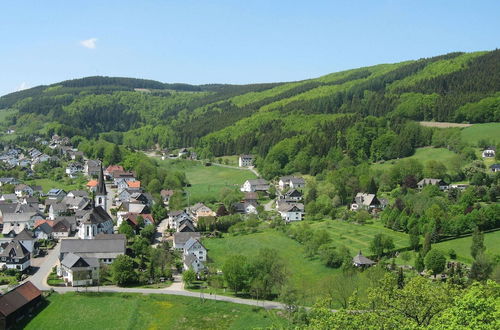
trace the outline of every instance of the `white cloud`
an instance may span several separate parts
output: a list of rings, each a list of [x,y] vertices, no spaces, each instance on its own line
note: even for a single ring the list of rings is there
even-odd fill
[[[27,89],[28,87],[27,83],[25,82],[23,82],[18,86],[17,91],[21,91]]]
[[[80,41],[80,45],[86,48],[91,49],[95,49],[96,47],[96,43],[98,39],[96,38],[91,38],[86,40]]]

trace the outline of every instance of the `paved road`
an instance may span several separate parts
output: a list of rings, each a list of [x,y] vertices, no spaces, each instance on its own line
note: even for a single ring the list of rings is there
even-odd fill
[[[51,287],[47,285],[47,278],[51,271],[54,266],[56,266],[60,249],[60,242],[51,250],[49,250],[48,254],[42,259],[45,259],[41,263],[39,268],[34,275],[30,276],[27,280],[29,280],[37,287],[41,290],[50,290]]]
[[[47,279],[52,269],[57,263],[60,247],[60,242],[43,258],[45,259],[38,270],[35,274],[26,279],[30,281],[37,287],[42,290],[47,290],[54,289],[54,291],[61,293],[77,291],[104,292],[124,292],[148,294],[166,294],[201,298],[202,295],[204,299],[230,302],[240,304],[258,306],[268,309],[285,309],[284,305],[278,302],[246,299],[216,295],[212,295],[208,293],[191,292],[184,289],[181,275],[174,276],[174,283],[169,287],[161,289],[131,288],[125,288],[114,286],[106,286],[81,288],[71,287],[52,287],[47,284]]]

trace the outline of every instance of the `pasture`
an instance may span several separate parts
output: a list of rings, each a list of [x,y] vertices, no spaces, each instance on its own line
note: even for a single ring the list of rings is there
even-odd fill
[[[220,193],[223,188],[238,189],[247,179],[255,179],[256,177],[251,171],[243,169],[236,169],[213,165],[211,166],[206,166],[200,162],[185,160],[157,160],[160,165],[168,169],[180,171],[185,173],[188,181],[192,186],[187,188],[189,194],[190,204],[201,201],[201,202],[212,203],[218,201]]]
[[[382,163],[381,162],[372,164],[371,169],[375,170],[386,171],[399,162],[403,159],[415,159],[420,161],[424,166],[427,161],[432,160],[438,160],[446,165],[457,156],[457,154],[445,148],[424,147],[416,149],[415,154],[409,157],[399,159],[391,160],[386,161]]]
[[[457,260],[466,263],[470,264],[474,261],[470,253],[470,249],[472,242],[472,236],[467,236],[469,237],[460,238],[442,242],[433,245],[433,248],[439,249],[447,254],[450,249],[454,249],[457,254]],[[486,247],[486,254],[493,256],[494,255],[500,255],[500,231],[494,231],[496,232],[484,233],[484,244]]]
[[[272,326],[285,327],[286,321],[282,318],[277,316],[275,312],[249,306],[209,300],[201,301],[197,298],[156,294],[145,295],[139,294],[111,293],[73,293],[53,294],[48,298],[48,305],[26,325],[24,329],[169,329],[249,329],[249,325],[256,328],[267,328]]]
[[[461,131],[461,137],[463,141],[468,143],[474,146],[478,146],[478,141],[483,140],[490,142],[488,143],[496,144],[500,144],[500,123],[485,123],[483,124],[475,124],[470,127],[466,128]]]

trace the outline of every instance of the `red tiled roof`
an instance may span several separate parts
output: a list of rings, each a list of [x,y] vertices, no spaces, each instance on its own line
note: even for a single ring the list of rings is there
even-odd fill
[[[154,224],[155,222],[153,216],[152,218],[152,214],[144,214],[132,213],[128,213],[126,217],[129,220],[136,226],[138,225],[137,218],[138,216],[142,216],[144,220],[148,220],[152,223]]]
[[[87,184],[86,186],[89,187],[96,187],[98,183],[98,181],[96,180],[90,180]]]
[[[111,165],[106,168],[106,172],[110,173],[115,171],[119,171],[123,172],[125,171],[123,167],[119,165]]]
[[[127,181],[127,185],[131,188],[140,188],[141,186],[141,181]]]
[[[49,226],[53,227],[55,223],[55,221],[53,220],[39,219],[41,220],[35,220],[34,227],[35,228],[43,224],[43,223],[47,223]]]

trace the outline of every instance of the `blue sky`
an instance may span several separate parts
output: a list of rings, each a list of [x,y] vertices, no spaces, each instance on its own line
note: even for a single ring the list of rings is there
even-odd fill
[[[492,50],[500,46],[500,1],[395,1],[274,1],[270,0],[234,1],[192,1],[188,0],[170,1],[2,1],[0,5],[0,95],[23,88],[91,75],[123,76],[153,79],[165,82],[206,83],[245,83],[299,80],[351,68],[428,57],[454,51]]]

